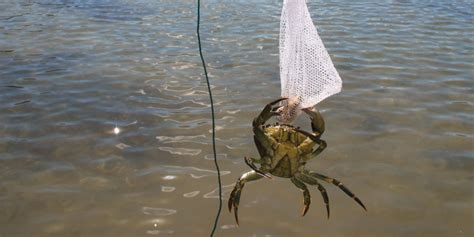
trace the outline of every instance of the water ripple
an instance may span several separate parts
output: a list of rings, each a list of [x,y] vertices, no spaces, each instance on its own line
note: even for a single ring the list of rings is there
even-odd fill
[[[166,151],[170,153],[170,154],[188,156],[195,156],[201,153],[202,150],[200,149],[181,148],[169,147],[158,147],[159,150]]]
[[[209,140],[206,136],[201,134],[202,135],[186,136],[156,136],[156,139],[165,144],[168,143],[172,143],[189,142],[201,144],[209,144]]]
[[[177,213],[177,211],[173,209],[160,208],[150,207],[142,207],[142,210],[143,214],[147,215],[160,216],[167,216],[172,215]]]
[[[156,173],[179,174],[188,174],[192,177],[196,179],[198,179],[211,176],[216,176],[217,172],[214,170],[209,170],[195,167],[187,166],[189,167],[178,166],[174,166],[164,165],[166,166],[155,167],[139,171],[134,175],[139,176],[144,176]],[[227,175],[231,173],[230,171],[223,171],[225,170],[221,171],[221,175]]]
[[[194,191],[187,193],[183,194],[183,196],[187,198],[191,198],[196,196],[199,195],[200,191]]]

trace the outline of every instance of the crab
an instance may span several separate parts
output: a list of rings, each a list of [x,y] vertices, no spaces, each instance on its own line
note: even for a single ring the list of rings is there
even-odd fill
[[[335,179],[319,173],[305,169],[306,162],[318,155],[327,147],[327,143],[320,138],[325,129],[325,123],[321,115],[317,109],[313,108],[305,108],[301,110],[310,116],[311,122],[312,133],[300,129],[289,124],[278,124],[270,125],[265,123],[273,116],[280,116],[283,107],[276,105],[288,98],[280,98],[266,105],[259,115],[253,121],[254,141],[259,152],[260,158],[244,157],[245,162],[252,170],[243,174],[237,181],[230,195],[228,202],[228,208],[230,212],[234,211],[236,223],[239,224],[238,213],[239,204],[242,191],[246,183],[258,180],[264,177],[272,179],[272,175],[283,178],[289,178],[293,184],[303,192],[303,208],[301,214],[303,217],[307,212],[311,202],[310,192],[305,184],[316,186],[321,194],[326,207],[328,219],[330,215],[329,200],[326,190],[319,181],[323,181],[334,185],[338,187],[346,194],[356,201],[363,209],[367,211],[365,206],[360,199],[353,194],[350,190],[339,181]],[[261,167],[256,167],[257,163]]]

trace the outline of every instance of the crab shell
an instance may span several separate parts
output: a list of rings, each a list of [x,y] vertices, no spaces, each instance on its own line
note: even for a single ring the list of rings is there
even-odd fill
[[[273,138],[277,143],[273,144],[272,149],[265,149],[261,144],[257,138],[254,139],[262,160],[262,169],[275,176],[286,178],[291,178],[304,166],[311,155],[312,149],[316,144],[316,143],[303,134],[299,132],[291,125],[285,124],[281,125],[276,124],[274,125],[267,126],[263,129],[266,136]]]

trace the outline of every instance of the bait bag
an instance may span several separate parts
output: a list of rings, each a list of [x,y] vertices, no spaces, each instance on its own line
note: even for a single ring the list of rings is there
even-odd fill
[[[328,97],[341,91],[342,81],[332,62],[330,57],[313,23],[309,12],[305,0],[284,0],[281,17],[279,43],[281,94],[282,97],[288,97],[289,99],[283,102],[282,116],[280,118],[281,122],[290,123],[300,114],[302,108],[311,107]]]

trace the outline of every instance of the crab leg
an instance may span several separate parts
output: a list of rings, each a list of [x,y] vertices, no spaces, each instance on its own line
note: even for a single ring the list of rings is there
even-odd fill
[[[272,176],[270,174],[266,173],[260,169],[257,168],[254,163],[260,163],[260,160],[254,159],[256,158],[248,157],[246,156],[244,159],[245,163],[253,170],[262,176],[267,178],[272,179]]]
[[[303,190],[304,204],[302,212],[302,216],[304,216],[307,212],[309,208],[311,201],[310,193],[305,184],[295,177],[292,177],[291,180],[295,186],[297,186],[302,192]]]
[[[245,183],[257,180],[262,178],[262,176],[256,172],[254,171],[250,171],[246,173],[245,173],[239,178],[234,187],[234,188],[231,193],[228,202],[228,206],[229,212],[232,212],[232,208],[234,209],[234,213],[236,221],[236,222],[239,226],[238,212],[238,208],[240,200],[241,193],[243,188],[244,188]]]
[[[326,206],[328,219],[329,219],[330,215],[329,200],[326,190],[323,185],[322,185],[314,178],[305,174],[300,174],[298,177],[299,179],[308,184],[312,185],[316,185],[321,194],[323,199]]]
[[[354,194],[345,186],[339,181],[333,178],[314,172],[310,171],[312,172],[305,172],[305,174],[315,178],[320,179],[326,182],[333,184],[338,187],[349,196],[355,200],[363,209],[367,211],[366,207],[365,206],[359,198]]]

